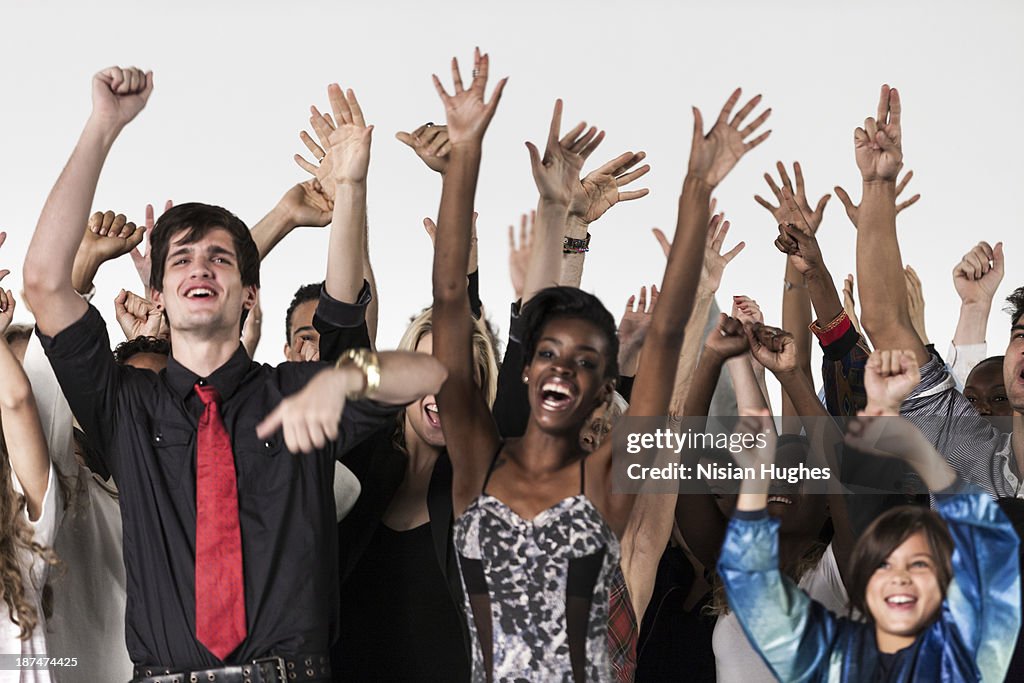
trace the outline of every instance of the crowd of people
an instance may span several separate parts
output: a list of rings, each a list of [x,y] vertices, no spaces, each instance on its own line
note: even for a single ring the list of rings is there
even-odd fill
[[[354,91],[328,86],[329,114],[313,107],[297,163],[312,176],[289,190],[251,230],[228,209],[195,202],[148,209],[141,225],[92,202],[106,156],[154,91],[153,72],[112,66],[93,76],[91,116],[45,203],[23,262],[23,293],[0,289],[0,590],[7,609],[0,618],[0,681],[132,681],[138,683],[317,681],[1024,681],[1019,534],[1024,518],[1024,286],[1009,296],[1005,354],[990,356],[985,331],[1005,269],[1002,243],[973,245],[951,272],[962,305],[955,335],[944,359],[926,335],[920,279],[901,257],[896,216],[920,198],[904,196],[900,92],[882,85],[875,114],[854,132],[854,157],[864,182],[860,203],[835,190],[857,232],[857,275],[838,285],[815,238],[831,195],[810,202],[799,162],[764,175],[772,197],[754,196],[779,229],[774,244],[726,246],[729,228],[712,195],[748,151],[766,141],[771,110],[736,89],[712,121],[693,108],[693,132],[674,236],[654,230],[666,258],[662,279],[629,299],[619,319],[580,286],[593,224],[618,203],[644,198],[645,153],[628,151],[583,174],[605,133],[584,123],[563,126],[563,102],[556,100],[544,145],[527,144],[538,197],[536,209],[509,230],[509,272],[515,294],[503,353],[482,300],[474,203],[486,132],[499,107],[506,79],[489,88],[490,57],[476,50],[470,78],[453,58],[450,81],[432,77],[447,120],[396,134],[443,181],[438,213],[424,224],[433,242],[433,305],[412,317],[396,351],[377,350],[378,295],[367,244],[367,178],[373,134]],[[737,466],[824,464],[841,473],[820,490],[786,480],[743,479],[738,488],[671,494],[644,488],[626,493],[614,481],[630,457],[616,448],[622,416],[704,421],[732,415],[734,432],[769,436],[730,455]],[[275,367],[253,361],[262,336],[261,260],[296,227],[331,225],[323,281],[301,282],[284,316],[286,362]],[[716,299],[725,269],[747,247],[786,253],[781,325],[767,325],[752,292],[734,296],[722,313]],[[112,344],[93,293],[104,263],[131,257],[142,286],[125,282],[112,307],[125,339]],[[11,324],[16,305],[30,309],[35,327]],[[770,371],[783,389],[774,412],[765,380]],[[819,373],[811,369],[814,339],[824,354]]]

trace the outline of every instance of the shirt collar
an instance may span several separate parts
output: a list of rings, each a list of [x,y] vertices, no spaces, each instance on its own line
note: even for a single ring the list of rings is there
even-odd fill
[[[168,360],[166,371],[166,377],[169,385],[173,392],[182,400],[186,399],[196,383],[201,380],[216,388],[223,401],[230,399],[244,378],[253,363],[243,346],[239,344],[238,348],[226,362],[207,377],[201,377],[176,361],[172,353]]]

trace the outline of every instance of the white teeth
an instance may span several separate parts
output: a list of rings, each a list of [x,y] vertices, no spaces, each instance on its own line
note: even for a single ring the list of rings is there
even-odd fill
[[[198,296],[213,296],[213,291],[205,288],[196,288],[191,290],[187,293],[187,297],[192,298]]]
[[[439,413],[438,407],[434,404],[428,404],[425,406],[425,410],[432,413],[437,414]]]
[[[789,497],[778,495],[772,495],[768,497],[768,503],[780,503],[788,505],[792,505],[792,501]]]
[[[899,596],[891,596],[885,600],[888,602],[895,604],[905,604],[909,603],[916,602],[916,598],[911,597],[913,596],[897,595]]]
[[[559,382],[549,381],[542,386],[542,391],[556,393],[570,398],[571,395],[567,387],[560,383]]]

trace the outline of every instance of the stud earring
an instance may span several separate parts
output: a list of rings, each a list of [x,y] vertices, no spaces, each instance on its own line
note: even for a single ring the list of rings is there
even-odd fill
[[[523,383],[526,384],[528,383],[528,376],[524,375],[522,378]]]

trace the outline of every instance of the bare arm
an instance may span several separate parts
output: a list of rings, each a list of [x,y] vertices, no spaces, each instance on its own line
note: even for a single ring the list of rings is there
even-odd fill
[[[323,227],[331,222],[333,204],[328,198],[318,180],[311,179],[290,188],[268,214],[252,227],[250,233],[257,246],[260,259],[265,259],[276,245],[294,229],[301,226]]]
[[[29,380],[17,358],[9,347],[3,334],[11,322],[15,306],[15,300],[10,290],[0,289],[0,376],[3,380],[0,384],[0,420],[3,426],[3,434],[12,469],[24,489],[29,518],[35,520],[39,518],[49,479],[50,463],[46,440]]]
[[[93,100],[92,113],[69,160],[46,201],[26,256],[24,271],[26,294],[35,312],[38,326],[42,333],[53,336],[83,316],[88,307],[72,286],[72,270],[82,228],[87,222],[100,172],[111,147],[122,129],[142,110],[153,88],[153,73],[112,67],[94,76],[92,84]]]
[[[770,110],[763,113],[741,130],[740,125],[759,103],[760,96],[753,98],[730,119],[741,92],[737,89],[727,101],[711,131],[705,136],[700,111],[694,107],[694,129],[687,176],[684,180],[675,235],[665,272],[658,306],[655,312],[634,385],[630,414],[636,416],[663,416],[668,407],[675,381],[674,374],[683,340],[683,331],[691,316],[702,267],[712,191],[721,182],[743,154],[759,144],[769,135],[765,133],[744,142],[770,114]],[[675,501],[672,496],[645,494],[638,496],[632,508],[622,539],[622,566],[637,614],[643,614],[652,591],[658,562],[671,533]],[[599,455],[603,449],[610,473],[610,444],[594,454]]]
[[[474,77],[468,90],[463,87],[457,60],[452,60],[452,72],[455,85],[454,94],[449,96],[435,75],[435,86],[445,106],[451,149],[448,168],[444,176],[433,262],[434,333],[433,354],[447,370],[448,378],[438,395],[438,404],[443,418],[442,425],[453,467],[453,503],[455,515],[460,515],[470,501],[481,489],[490,458],[496,450],[499,437],[485,399],[475,384],[472,350],[472,322],[466,283],[466,270],[470,255],[473,207],[485,132],[496,110],[506,80],[499,81],[489,103],[484,101],[490,59],[476,50],[474,62]]]
[[[855,132],[856,158],[863,178],[863,198],[859,208],[857,242],[857,264],[862,308],[861,321],[875,349],[906,349],[912,351],[920,364],[927,362],[929,355],[911,322],[908,309],[905,278],[896,231],[896,176],[902,164],[901,104],[897,90],[883,85],[876,118],[867,118],[864,129],[858,128]]]

